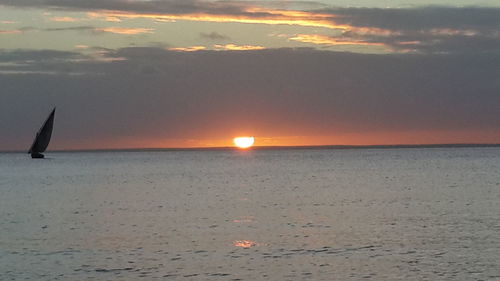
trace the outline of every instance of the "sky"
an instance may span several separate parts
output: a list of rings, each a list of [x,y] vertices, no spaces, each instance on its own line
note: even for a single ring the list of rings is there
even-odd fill
[[[234,136],[255,136],[255,144],[263,146],[470,143],[500,143],[500,1],[401,1],[397,0],[303,1],[117,0],[0,0],[0,150],[28,150],[36,132],[53,107],[57,106],[53,138],[49,149],[82,149],[204,147],[230,146]]]

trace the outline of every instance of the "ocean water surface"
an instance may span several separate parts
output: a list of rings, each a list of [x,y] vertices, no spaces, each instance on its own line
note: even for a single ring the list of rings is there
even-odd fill
[[[413,148],[409,149],[316,149],[112,152],[48,152],[45,160],[31,160],[27,154],[0,153],[0,280],[500,280],[500,148]]]

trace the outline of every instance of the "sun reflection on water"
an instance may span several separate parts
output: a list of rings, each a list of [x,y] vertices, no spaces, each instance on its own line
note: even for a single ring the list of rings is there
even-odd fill
[[[259,245],[255,242],[250,240],[237,240],[233,242],[233,246],[244,248],[249,248]]]
[[[241,217],[238,219],[233,219],[233,222],[236,223],[250,223],[254,221],[256,219],[252,216],[243,216],[245,217]]]

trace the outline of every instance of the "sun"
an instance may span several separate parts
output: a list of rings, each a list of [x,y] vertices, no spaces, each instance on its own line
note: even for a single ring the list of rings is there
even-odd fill
[[[243,137],[235,137],[233,140],[234,144],[236,147],[244,149],[253,146],[254,142],[254,137],[250,137],[247,136]]]

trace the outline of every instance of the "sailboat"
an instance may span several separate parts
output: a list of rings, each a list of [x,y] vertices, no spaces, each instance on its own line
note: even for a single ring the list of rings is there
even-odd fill
[[[30,153],[32,158],[44,158],[44,155],[42,154],[47,148],[51,138],[53,127],[54,117],[56,108],[54,108],[47,118],[40,129],[37,133],[32,145],[28,153]]]

